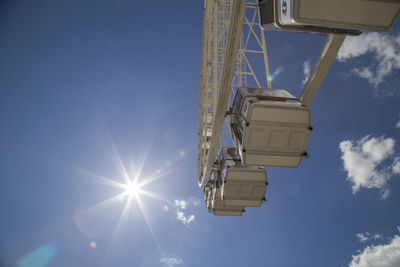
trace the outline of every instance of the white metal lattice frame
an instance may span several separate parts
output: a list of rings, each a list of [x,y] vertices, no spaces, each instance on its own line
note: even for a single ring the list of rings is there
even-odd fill
[[[229,137],[229,121],[225,115],[233,98],[236,88],[240,86],[247,86],[250,79],[258,87],[262,87],[260,81],[255,72],[251,61],[246,55],[251,54],[259,55],[263,60],[265,67],[265,79],[271,88],[271,83],[267,52],[264,32],[259,28],[259,16],[256,1],[232,0],[205,0],[203,25],[201,69],[200,79],[198,141],[198,170],[199,184],[202,188],[207,184],[219,150],[221,145],[221,134],[226,136],[227,141]],[[257,44],[250,49],[248,48],[251,37]]]

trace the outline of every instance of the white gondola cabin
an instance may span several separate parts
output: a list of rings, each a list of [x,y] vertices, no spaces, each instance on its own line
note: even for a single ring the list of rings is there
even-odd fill
[[[243,165],[255,166],[292,167],[297,167],[300,163],[303,157],[307,155],[307,148],[311,129],[309,108],[302,105],[300,101],[288,92],[284,90],[255,88],[248,88],[242,87],[237,90],[233,104],[231,108],[231,126],[232,138],[239,153]]]
[[[398,14],[400,9],[400,1],[396,0],[265,0],[260,2],[259,8],[261,20],[261,25],[263,29],[275,29],[293,31],[315,32],[326,33],[333,33],[357,35],[364,31],[389,31]]]
[[[261,167],[256,167],[242,166],[240,156],[237,152],[235,147],[223,147],[220,154],[219,163],[221,170],[221,195],[224,204],[235,206],[249,206],[256,207],[260,206],[265,199],[265,196],[268,182],[265,168]]]
[[[221,189],[217,184],[213,187],[212,206],[212,211],[214,215],[227,216],[241,216],[244,211],[244,206],[240,206],[226,205],[223,201],[221,195]]]

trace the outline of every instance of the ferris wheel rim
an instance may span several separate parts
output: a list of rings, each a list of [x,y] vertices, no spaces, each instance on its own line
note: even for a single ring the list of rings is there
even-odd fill
[[[217,12],[221,9],[221,5],[219,1],[206,1],[204,22],[203,27],[202,53],[200,83],[199,114],[198,158],[198,182],[200,187],[204,187],[208,182],[220,145],[220,138],[225,118],[226,108],[230,94],[239,44],[242,32],[242,22],[246,12],[247,0],[226,0],[223,12],[229,9],[228,13],[221,12],[223,18],[220,22]],[[210,8],[214,4],[214,18],[217,21],[214,25],[210,24],[209,16]],[[221,59],[219,43],[222,39],[225,51],[222,59]],[[210,78],[210,74],[213,74],[212,78],[213,86],[206,87],[206,79]],[[209,61],[208,54],[210,47],[213,48],[214,56],[213,60]],[[206,101],[210,102],[208,97],[210,92],[213,99],[213,103],[208,105],[203,105]],[[212,37],[208,31],[210,25],[213,26],[214,34]],[[207,72],[210,63],[213,73]],[[214,41],[213,46],[209,45],[208,41]],[[213,120],[207,120],[210,113]],[[223,60],[221,66],[217,59]],[[206,94],[205,89],[210,89]],[[218,69],[221,73],[216,73]],[[222,31],[219,31],[221,26]]]

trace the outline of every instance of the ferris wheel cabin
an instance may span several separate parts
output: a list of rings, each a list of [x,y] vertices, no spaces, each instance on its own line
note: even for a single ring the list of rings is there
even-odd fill
[[[243,165],[253,166],[280,167],[297,167],[300,163],[303,157],[308,155],[306,151],[312,127],[310,123],[310,112],[309,108],[302,105],[300,101],[288,92],[284,90],[256,88],[248,88],[242,87],[237,90],[233,104],[231,108],[231,126],[232,138],[237,148]]]
[[[266,190],[268,184],[267,180],[266,169],[262,167],[256,167],[242,166],[240,156],[237,152],[235,147],[223,147],[220,154],[219,164],[221,169],[221,196],[225,205],[259,207],[265,199]]]
[[[212,202],[211,200],[212,206],[212,211],[214,215],[227,216],[241,216],[244,211],[244,206],[234,205],[229,205],[223,202],[221,189],[218,183],[213,184]]]
[[[400,1],[396,0],[265,0],[260,2],[259,8],[262,28],[268,30],[281,30],[311,32],[347,34],[352,35],[359,35],[363,31],[389,31],[398,14],[400,9]]]

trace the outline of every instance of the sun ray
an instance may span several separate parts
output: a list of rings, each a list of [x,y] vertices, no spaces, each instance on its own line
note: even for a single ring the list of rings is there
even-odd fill
[[[106,177],[92,173],[92,177],[93,176],[99,180],[99,184],[100,183],[107,185],[108,185],[119,188],[124,188],[124,185]]]
[[[136,200],[144,218],[146,223],[153,238],[154,242],[155,242],[158,249],[159,250],[160,250],[160,246],[158,241],[156,237],[153,229],[147,214],[146,213],[145,208],[144,210],[144,205],[138,194],[136,197]]]
[[[79,212],[80,213],[86,213],[91,212],[96,213],[100,213],[108,207],[115,203],[122,197],[126,195],[126,192],[122,192],[122,193],[116,195],[101,202],[93,206]]]
[[[123,209],[121,213],[120,217],[114,231],[113,236],[113,241],[114,239],[122,227],[123,223],[125,223],[131,207],[132,200],[132,196],[130,195],[128,195],[128,196]]]
[[[110,143],[115,157],[114,158],[114,165],[120,173],[123,178],[124,178],[126,184],[127,183],[131,180],[128,173],[117,149],[109,133],[108,134]]]
[[[152,192],[141,189],[140,192],[141,194],[151,197],[155,199],[160,200],[169,204],[172,205],[173,203],[172,201],[157,194]]]
[[[176,162],[171,166],[172,162],[168,160],[164,166],[162,166],[152,175],[144,177],[143,173],[155,136],[155,132],[151,135],[147,137],[143,147],[137,151],[137,155],[142,155],[135,160],[132,165],[126,165],[127,161],[120,156],[124,155],[118,151],[117,143],[115,143],[105,122],[101,116],[99,116],[104,130],[106,142],[104,143],[105,154],[114,168],[118,173],[118,177],[111,179],[105,176],[99,175],[90,171],[79,169],[84,175],[88,176],[98,183],[112,187],[121,189],[122,192],[115,195],[80,212],[86,221],[103,222],[97,218],[92,218],[100,215],[108,208],[117,202],[123,202],[123,206],[118,206],[120,210],[119,217],[115,218],[111,232],[111,241],[109,245],[110,249],[120,235],[123,228],[125,229],[126,224],[130,218],[129,214],[133,210],[140,212],[158,249],[160,250],[160,246],[150,218],[149,213],[141,196],[147,196],[164,202],[173,205],[172,201],[156,193],[144,189],[144,187],[174,172],[177,168]],[[185,156],[182,153],[181,157]]]
[[[76,166],[70,165],[70,168],[75,170],[76,171],[82,173],[80,174],[85,174],[90,176],[95,179],[94,181],[99,184],[102,184],[115,187],[118,188],[124,188],[124,184],[117,182],[116,181],[101,175],[97,174],[93,172]]]
[[[132,196],[131,195],[127,195],[127,198],[124,207],[122,211],[119,219],[112,234],[111,239],[111,240],[108,245],[106,252],[106,256],[107,258],[109,254],[114,246],[116,240],[124,223],[126,222],[126,218],[130,209],[132,200]],[[126,195],[126,191],[122,194]]]
[[[134,183],[138,183],[138,181],[140,178],[145,164],[149,153],[152,146],[152,144],[154,140],[154,134],[150,136],[150,141],[148,142],[143,150],[145,150],[140,154],[144,156],[141,157],[136,170],[135,171],[133,175],[133,181]]]
[[[107,153],[114,166],[119,172],[124,180],[125,183],[128,183],[130,179],[127,171],[119,153],[113,140],[109,130],[104,120],[100,115],[99,118],[100,119],[105,132],[106,137],[111,147],[111,155]]]
[[[172,168],[164,172],[158,174],[154,176],[146,177],[148,178],[143,179],[143,181],[139,183],[139,186],[142,187],[159,179],[175,171],[178,168]]]

